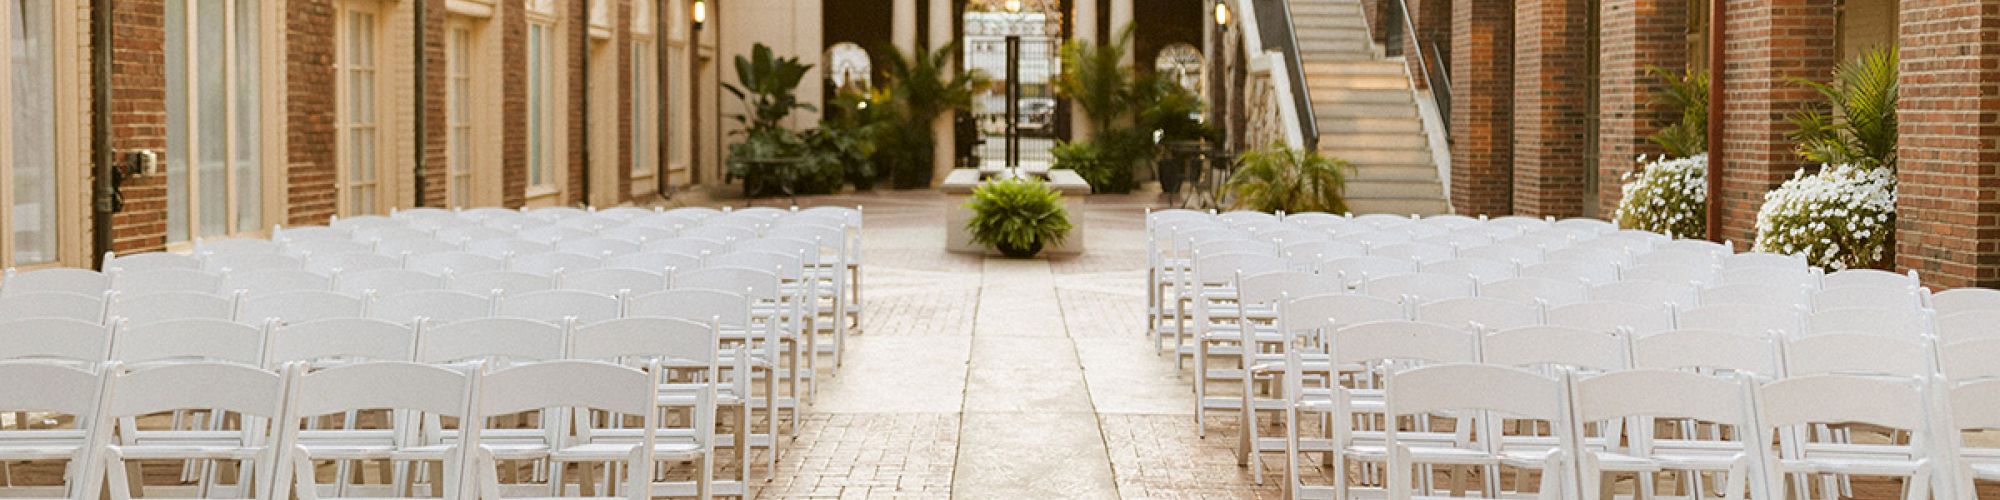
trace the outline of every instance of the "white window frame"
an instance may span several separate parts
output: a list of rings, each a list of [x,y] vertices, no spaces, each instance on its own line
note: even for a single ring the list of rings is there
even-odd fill
[[[388,120],[391,89],[384,70],[385,53],[384,20],[388,13],[376,0],[350,0],[341,4],[336,11],[335,71],[338,90],[335,111],[337,131],[336,165],[337,177],[337,213],[342,216],[385,214],[398,195],[392,188],[390,144],[386,133],[394,126]],[[372,121],[366,124],[353,123],[353,94],[351,72],[355,71],[351,50],[355,14],[370,15],[369,67],[364,68],[372,82]],[[352,163],[352,143],[358,131],[373,137],[375,146],[371,153],[372,179],[357,179]],[[354,196],[357,189],[373,189],[373,206],[357,206]]]
[[[55,240],[54,251],[46,261],[21,262],[15,252],[14,160],[8,152],[13,151],[13,86],[17,82],[12,74],[12,33],[9,27],[20,24],[0,8],[0,56],[7,59],[0,62],[0,216],[0,266],[37,268],[88,264],[88,249],[83,246],[87,231],[63,229],[85,227],[84,213],[88,210],[84,174],[88,167],[81,162],[88,156],[83,141],[87,131],[84,119],[88,111],[81,65],[86,55],[81,49],[84,35],[79,27],[82,9],[74,0],[49,0],[49,33],[51,42],[50,81],[52,141],[50,182],[54,183],[54,191],[46,209],[54,212],[54,225],[47,230],[47,235]]]
[[[525,198],[532,199],[549,196],[560,192],[563,180],[562,169],[558,168],[559,151],[558,142],[563,136],[557,132],[557,116],[561,109],[558,105],[561,93],[557,92],[559,62],[556,49],[561,39],[555,1],[547,0],[525,0],[527,5],[528,68],[528,87],[527,104],[529,108],[529,155]],[[539,29],[539,44],[534,43]]]
[[[218,237],[261,236],[272,221],[283,220],[283,206],[276,202],[283,186],[282,175],[277,175],[282,156],[283,134],[266,125],[283,122],[275,115],[282,112],[277,100],[285,82],[277,74],[284,65],[271,47],[283,41],[274,35],[273,27],[283,30],[282,22],[272,22],[278,12],[269,2],[250,2],[246,13],[243,2],[225,0],[223,18],[223,96],[224,138],[223,195],[225,228]],[[201,61],[199,50],[201,36],[214,36],[201,29],[200,0],[186,0],[184,22],[185,46],[162,49],[182,51],[188,73],[174,75],[168,67],[165,78],[183,78],[186,82],[185,118],[178,123],[169,115],[166,127],[184,127],[188,141],[180,151],[169,146],[161,168],[169,168],[177,160],[186,170],[186,234],[177,234],[170,223],[165,229],[169,249],[188,247],[197,239],[204,238],[203,205],[213,200],[203,200],[203,183],[217,180],[203,178],[201,170],[201,79],[191,71],[211,62]],[[240,139],[245,126],[257,130],[257,194],[258,221],[245,225],[238,219],[245,207],[239,151],[247,146]],[[238,38],[238,21],[248,14],[257,18],[256,34],[257,68],[245,68],[238,56],[243,48]],[[257,73],[258,124],[241,124],[241,74],[253,71]]]
[[[630,107],[632,130],[629,140],[632,163],[629,168],[635,192],[646,191],[638,188],[641,180],[653,180],[658,173],[660,162],[660,103],[658,70],[660,64],[656,40],[649,34],[641,34],[634,31],[631,43],[631,92]]]
[[[446,32],[446,50],[447,180],[447,204],[455,208],[473,206],[477,189],[473,173],[475,141],[472,132],[472,109],[471,102],[474,92],[471,82],[471,65],[473,37],[471,28],[461,21],[455,20],[448,24]]]

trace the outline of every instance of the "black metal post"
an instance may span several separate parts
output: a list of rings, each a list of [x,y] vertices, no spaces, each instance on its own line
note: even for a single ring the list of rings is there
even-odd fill
[[[1009,34],[1005,39],[1006,47],[1006,129],[1006,166],[1011,169],[1018,169],[1020,165],[1018,120],[1019,122],[1019,103],[1021,95],[1019,59],[1021,51],[1021,36]]]

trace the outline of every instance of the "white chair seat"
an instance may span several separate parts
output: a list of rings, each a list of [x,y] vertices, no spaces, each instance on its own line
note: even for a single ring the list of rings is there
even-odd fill
[[[1929,465],[1908,460],[1862,458],[1817,458],[1804,460],[1781,460],[1781,468],[1787,473],[1832,473],[1871,476],[1908,476]]]
[[[1970,467],[1974,478],[1980,480],[2000,480],[2000,464],[1972,464]]]
[[[64,460],[74,457],[81,445],[50,444],[46,445],[16,445],[10,444],[0,449],[0,461],[33,461]]]
[[[1412,460],[1419,463],[1449,465],[1496,465],[1501,463],[1500,459],[1482,451],[1447,447],[1414,446],[1410,448]],[[1349,446],[1344,453],[1354,459],[1367,462],[1380,463],[1386,462],[1387,457],[1383,447],[1378,445]]]
[[[300,446],[305,449],[307,455],[316,460],[357,460],[391,458],[397,450],[393,445],[375,445],[341,444],[325,445],[305,444]]]
[[[549,458],[559,461],[572,462],[608,461],[622,460],[631,456],[635,443],[591,443],[563,448],[550,454]],[[654,448],[657,458],[665,460],[675,460],[692,458],[701,456],[702,449],[699,445],[690,441],[679,441],[662,436]]]
[[[263,452],[262,447],[248,448],[231,445],[212,445],[189,444],[185,445],[156,445],[114,446],[107,448],[116,458],[126,460],[153,460],[186,459],[194,458],[244,460],[256,458]]]

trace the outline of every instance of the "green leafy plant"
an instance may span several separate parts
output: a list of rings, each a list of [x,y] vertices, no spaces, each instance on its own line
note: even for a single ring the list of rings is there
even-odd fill
[[[883,140],[878,146],[877,167],[885,168],[896,189],[928,188],[932,177],[935,140],[931,136],[931,124],[944,113],[969,108],[974,95],[990,83],[980,71],[949,72],[948,67],[956,52],[956,42],[931,50],[922,44],[910,55],[892,46],[886,46],[887,102],[894,104],[894,118],[881,134]]]
[[[995,247],[1008,257],[1017,258],[1032,257],[1047,245],[1062,244],[1072,227],[1062,201],[1061,194],[1044,183],[1036,180],[1010,179],[985,183],[975,189],[965,207],[971,210],[973,216],[966,226],[974,242]]]
[[[748,113],[730,116],[743,126],[744,141],[729,146],[726,164],[729,173],[744,180],[745,195],[753,197],[780,193],[788,188],[798,195],[801,180],[821,177],[821,165],[809,157],[805,142],[795,133],[783,127],[782,123],[794,110],[816,110],[813,106],[798,101],[795,89],[812,66],[799,63],[797,57],[779,58],[768,45],[756,44],[749,56],[738,55],[734,60],[738,84],[721,84],[728,91],[742,101]]]
[[[1662,91],[1653,97],[1655,103],[1677,110],[1680,114],[1679,120],[1664,127],[1647,138],[1662,147],[1668,156],[1679,158],[1689,158],[1707,151],[1707,131],[1709,92],[1709,79],[1705,72],[1697,71],[1687,71],[1677,75],[1673,71],[1656,66],[1650,66],[1647,71],[1661,80]]]
[[[1105,44],[1097,44],[1079,39],[1070,39],[1059,48],[1061,71],[1055,80],[1056,90],[1070,99],[1089,119],[1095,131],[1107,130],[1133,110],[1132,95],[1133,68],[1122,63],[1134,34],[1134,28],[1128,25],[1117,38]]]
[[[842,92],[828,104],[828,114],[818,130],[806,132],[806,141],[811,148],[829,155],[829,160],[839,164],[846,181],[863,190],[871,189],[879,178],[874,159],[878,153],[881,137],[890,126],[892,107],[888,105],[886,92],[864,92],[850,90]]]
[[[1347,174],[1353,167],[1344,160],[1326,157],[1317,152],[1290,148],[1281,143],[1274,143],[1264,148],[1245,153],[1239,160],[1237,171],[1225,184],[1224,190],[1232,196],[1232,208],[1271,212],[1282,211],[1297,213],[1308,212],[1343,213],[1347,211],[1343,193]]]
[[[1896,149],[1898,138],[1896,107],[1899,92],[1898,79],[1899,56],[1894,46],[1868,50],[1856,59],[1838,65],[1831,84],[1799,79],[1793,81],[1811,88],[1825,98],[1825,102],[1807,105],[1787,118],[1798,128],[1787,136],[1797,143],[1797,152],[1805,159],[1824,164],[1844,164],[1862,168],[1894,168],[1897,160]]]
[[[1140,75],[1130,66],[1123,63],[1135,32],[1129,25],[1114,41],[1100,45],[1078,40],[1067,41],[1060,50],[1062,71],[1055,80],[1056,91],[1068,98],[1089,118],[1095,137],[1078,144],[1095,144],[1097,162],[1076,164],[1082,168],[1073,168],[1099,193],[1128,193],[1134,186],[1133,169],[1156,156],[1156,141],[1190,141],[1214,138],[1214,131],[1196,118],[1203,108],[1201,98],[1168,78],[1154,74]],[[1057,168],[1072,168],[1063,165],[1059,156]]]

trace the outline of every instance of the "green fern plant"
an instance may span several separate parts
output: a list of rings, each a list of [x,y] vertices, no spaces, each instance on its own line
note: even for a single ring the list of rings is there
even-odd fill
[[[1794,78],[1795,82],[1810,87],[1825,98],[1825,102],[1809,104],[1787,117],[1797,128],[1787,136],[1797,144],[1797,151],[1804,159],[1823,164],[1848,164],[1866,169],[1895,167],[1897,160],[1896,148],[1898,140],[1896,105],[1899,91],[1898,80],[1899,56],[1894,45],[1867,50],[1857,59],[1840,64],[1836,69],[1833,83],[1823,83]]]
[[[1008,257],[1019,258],[1031,257],[1048,245],[1060,245],[1073,227],[1069,221],[1059,192],[1037,180],[1010,179],[985,183],[975,189],[965,207],[972,211],[972,217],[966,226],[974,242],[995,247]]]
[[[1647,71],[1660,79],[1662,84],[1661,91],[1653,97],[1655,104],[1666,106],[1679,111],[1681,116],[1677,122],[1670,124],[1649,136],[1649,140],[1662,147],[1669,156],[1677,158],[1687,158],[1706,152],[1709,92],[1709,79],[1706,73],[1692,70],[1678,74],[1665,68],[1650,66]]]
[[[1353,166],[1344,160],[1323,156],[1317,152],[1290,148],[1281,143],[1274,143],[1264,148],[1246,153],[1240,158],[1237,171],[1223,187],[1232,197],[1232,208],[1270,212],[1283,211],[1296,213],[1309,212],[1343,213],[1347,211],[1344,196],[1345,181]]]

